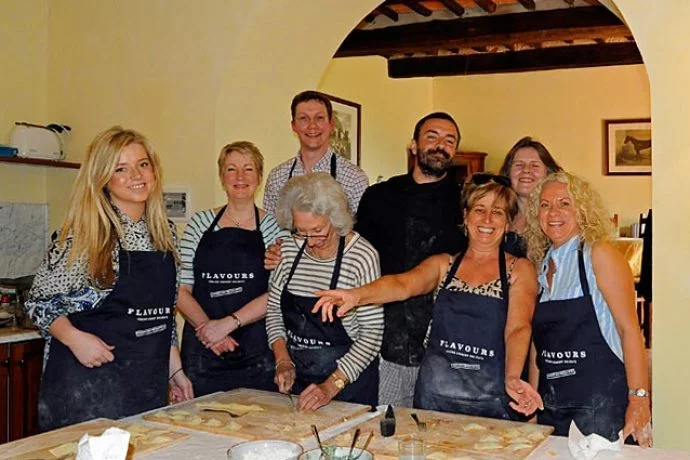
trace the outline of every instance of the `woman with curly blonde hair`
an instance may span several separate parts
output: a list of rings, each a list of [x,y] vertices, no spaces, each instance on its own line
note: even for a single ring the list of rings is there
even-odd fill
[[[44,369],[39,396],[39,426],[44,431],[99,417],[121,418],[168,404],[168,384],[175,400],[189,399],[193,396],[191,383],[182,371],[175,332],[174,313],[178,259],[173,224],[167,220],[162,197],[162,177],[158,155],[149,141],[138,132],[115,126],[99,134],[91,144],[75,182],[65,223],[38,271],[25,306],[28,314],[46,337]]]
[[[530,382],[537,385],[544,402],[544,410],[537,414],[538,422],[554,426],[555,434],[567,436],[570,424],[574,421],[584,434],[596,433],[614,441],[622,429],[624,439],[630,435],[643,447],[652,445],[649,385],[646,357],[636,316],[633,278],[629,266],[617,249],[607,242],[611,226],[599,195],[585,180],[565,172],[557,172],[544,178],[531,194],[527,213],[529,256],[538,269],[541,292],[533,320],[533,343]]]

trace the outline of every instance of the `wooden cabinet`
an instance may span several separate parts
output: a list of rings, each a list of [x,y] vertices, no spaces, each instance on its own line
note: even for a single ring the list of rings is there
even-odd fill
[[[38,392],[42,370],[43,352],[43,340],[36,339],[28,341],[4,344],[0,344],[0,443],[11,441],[33,435],[38,433]]]
[[[488,153],[472,151],[458,151],[453,158],[451,162],[450,174],[455,178],[457,182],[461,184],[464,183],[465,178],[476,172],[481,172],[485,170],[485,159]],[[414,155],[408,152],[408,170],[410,170],[414,167],[415,161]]]

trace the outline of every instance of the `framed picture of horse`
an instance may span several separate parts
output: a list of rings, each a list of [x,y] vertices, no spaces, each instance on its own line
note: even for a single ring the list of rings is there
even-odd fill
[[[635,119],[604,120],[605,144],[606,175],[650,175],[652,168],[652,145],[651,118]]]

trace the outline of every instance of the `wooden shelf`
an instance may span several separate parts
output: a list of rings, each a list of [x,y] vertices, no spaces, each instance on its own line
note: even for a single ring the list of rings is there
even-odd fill
[[[0,162],[15,163],[33,165],[37,165],[61,168],[78,169],[80,168],[80,163],[69,162],[60,160],[36,159],[32,158],[10,157],[0,157]]]

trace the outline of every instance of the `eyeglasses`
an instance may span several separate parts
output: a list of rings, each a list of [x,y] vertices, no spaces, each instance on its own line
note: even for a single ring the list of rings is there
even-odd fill
[[[476,173],[471,176],[471,182],[475,185],[482,185],[491,182],[493,182],[506,187],[510,187],[511,183],[510,178],[502,175],[496,175],[488,173]]]
[[[323,234],[312,234],[300,233],[295,229],[292,230],[291,233],[294,237],[301,240],[305,240],[309,238],[316,240],[325,240],[329,235],[331,230],[331,226],[329,224],[327,231]]]

